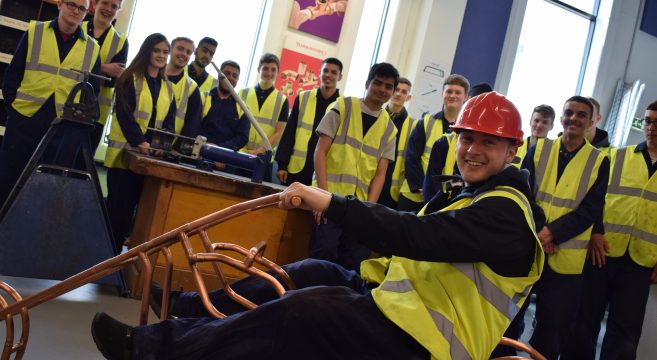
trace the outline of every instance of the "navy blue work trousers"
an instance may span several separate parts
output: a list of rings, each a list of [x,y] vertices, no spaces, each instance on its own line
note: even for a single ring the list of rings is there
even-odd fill
[[[556,359],[564,351],[568,338],[572,334],[573,326],[579,308],[582,289],[582,274],[568,275],[556,273],[546,262],[541,277],[534,287],[536,296],[536,310],[535,314],[536,324],[529,344],[548,359]]]
[[[606,265],[601,268],[593,266],[587,259],[583,275],[583,292],[581,304],[573,335],[561,359],[595,359],[597,341],[606,307],[608,306],[608,318],[600,355],[600,359],[635,359],[642,328],[647,300],[649,295],[651,268],[641,266],[635,263],[627,253],[621,257],[614,258],[606,256]]]
[[[107,187],[108,191],[107,202],[108,215],[117,253],[120,254],[124,243],[127,237],[131,234],[132,228],[144,181],[144,176],[135,173],[129,170],[117,168],[108,168],[107,175]]]
[[[233,289],[261,306],[245,312],[241,306],[234,307],[221,290],[211,294],[212,301],[219,311],[232,315],[219,319],[208,317],[183,318],[134,328],[132,353],[134,359],[249,359],[253,358],[286,359],[429,359],[429,353],[409,335],[384,316],[374,302],[366,285],[354,271],[349,271],[331,262],[310,259],[284,266],[298,287],[279,298],[264,281],[250,277],[232,284]],[[205,313],[196,293],[184,293],[176,304],[176,311],[189,310],[184,315]]]
[[[343,233],[342,228],[334,222],[329,221],[326,223],[323,222],[319,225],[315,225],[311,237],[309,247],[309,257],[334,262],[350,270],[354,270],[359,271],[361,262],[371,256],[371,250],[357,242],[356,239],[351,239]]]

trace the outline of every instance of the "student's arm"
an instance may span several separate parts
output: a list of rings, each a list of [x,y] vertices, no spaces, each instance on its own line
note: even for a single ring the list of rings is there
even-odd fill
[[[10,63],[6,69],[2,86],[5,107],[9,108],[15,99],[17,91],[23,79],[25,70],[27,53],[27,30],[22,36],[17,46],[16,50]]]
[[[381,193],[385,180],[386,173],[388,165],[390,160],[385,158],[381,158],[378,163],[375,175],[370,184],[369,189],[367,201],[375,203],[377,202]]]
[[[440,138],[433,144],[426,173],[423,182],[423,197],[424,203],[428,203],[441,189],[441,184],[435,177],[441,174],[444,167],[449,147],[446,137],[444,136]]]
[[[246,145],[248,141],[250,127],[250,123],[246,115],[244,113],[237,121],[238,123],[233,130],[235,135],[225,141],[216,145],[223,147],[231,149],[236,151],[240,149]],[[235,118],[239,114],[235,111]]]
[[[286,126],[289,114],[289,106],[288,102],[286,98],[284,98],[280,115],[276,124],[275,131],[269,139],[271,145],[274,149],[278,144],[281,137]]]
[[[132,80],[127,80],[123,86],[116,89],[117,99],[116,109],[114,115],[118,122],[122,132],[127,141],[132,147],[136,147],[141,144],[146,143],[146,139],[134,116],[134,111],[137,105],[134,84]],[[121,103],[121,99],[125,99],[128,103],[124,105]]]
[[[289,117],[275,155],[275,159],[278,163],[279,177],[281,172],[287,173],[287,167],[293,152],[296,139],[296,131],[298,122],[299,104],[299,97],[297,96],[294,102],[292,113]],[[308,149],[309,152],[312,149]]]
[[[112,80],[108,82],[106,81],[104,85],[106,86],[113,87],[117,78],[121,75],[125,68],[127,62],[127,58],[129,47],[127,38],[122,49],[122,50],[115,54],[113,58],[105,64],[101,64],[101,69],[102,73],[112,78]],[[106,39],[107,42],[110,39]]]
[[[199,88],[197,87],[190,96],[188,101],[187,106],[183,128],[181,130],[181,135],[189,137],[196,137],[200,133],[201,127],[201,121],[203,104],[202,103]]]
[[[318,143],[315,150],[314,157],[314,161],[315,173],[317,181],[317,186],[321,189],[328,190],[327,177],[326,161],[328,153],[332,144],[333,140],[332,138],[326,135],[320,134],[319,137]]]
[[[407,150],[405,156],[405,176],[408,183],[409,187],[412,192],[421,192],[424,178],[424,173],[421,161],[421,157],[424,152],[426,140],[426,135],[424,129],[424,120],[420,119],[411,133],[407,146]]]

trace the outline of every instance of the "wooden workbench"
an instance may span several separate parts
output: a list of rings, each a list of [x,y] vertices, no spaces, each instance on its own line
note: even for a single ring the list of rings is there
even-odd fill
[[[133,233],[129,240],[129,247],[133,247],[186,223],[237,203],[282,191],[284,187],[270,183],[255,184],[243,177],[220,172],[210,172],[183,165],[173,163],[127,151],[124,158],[130,170],[146,176],[135,221]],[[216,226],[208,232],[212,242],[230,242],[249,248],[263,240],[267,242],[265,257],[279,264],[285,264],[305,258],[308,253],[308,241],[311,229],[311,217],[309,213],[298,210],[287,211],[272,207],[246,214]],[[186,259],[180,244],[171,247],[174,260],[173,289],[196,290]],[[132,296],[138,296],[142,293],[138,266],[133,266],[125,272]],[[164,261],[161,255],[150,260],[155,264],[154,280],[162,284],[164,273]],[[218,286],[218,282],[211,270],[209,264],[202,264],[201,268],[205,275],[206,284],[211,288]],[[224,266],[226,276],[234,280],[245,276],[232,268]],[[195,250],[203,252],[200,239],[191,238]]]

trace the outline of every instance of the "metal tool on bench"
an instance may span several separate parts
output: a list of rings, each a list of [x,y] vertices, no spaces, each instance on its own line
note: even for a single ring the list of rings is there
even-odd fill
[[[193,138],[184,136],[160,129],[149,128],[153,133],[153,139],[150,145],[153,150],[162,152],[165,159],[173,161],[187,160],[192,162],[199,168],[206,170],[212,170],[216,162],[253,171],[251,181],[261,183],[264,177],[266,169],[270,164],[273,154],[273,150],[268,138],[247,106],[235,91],[233,87],[215,63],[211,62],[218,74],[219,82],[227,89],[243,111],[261,138],[265,149],[265,153],[254,155],[232,150],[208,143],[206,137],[200,136]]]

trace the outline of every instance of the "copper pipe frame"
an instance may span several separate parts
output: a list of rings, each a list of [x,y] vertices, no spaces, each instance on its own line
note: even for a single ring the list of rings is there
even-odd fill
[[[8,360],[13,353],[16,359],[21,359],[26,349],[29,335],[29,321],[28,310],[82,286],[120,270],[126,265],[138,262],[141,264],[142,280],[142,292],[139,319],[140,326],[147,324],[149,307],[150,287],[153,275],[153,268],[149,256],[162,252],[165,259],[165,278],[163,288],[162,310],[159,320],[166,320],[173,268],[170,246],[180,242],[185,252],[199,293],[208,312],[216,317],[225,317],[222,313],[211,304],[205,284],[196,263],[210,262],[214,272],[220,280],[221,286],[229,297],[247,308],[255,308],[255,304],[236,293],[230,287],[217,262],[220,262],[252,275],[261,277],[273,286],[277,293],[281,296],[288,290],[296,288],[288,274],[279,266],[263,257],[266,244],[262,242],[248,250],[238,245],[226,243],[211,243],[207,229],[244,214],[267,207],[276,206],[279,202],[279,194],[273,194],[234,205],[183,225],[135,247],[126,252],[104,261],[24,299],[8,284],[0,281],[0,289],[15,301],[10,305],[0,293],[0,321],[4,321],[6,326],[6,339],[0,360]],[[198,234],[207,253],[194,253],[189,238]],[[14,316],[21,314],[22,330],[18,343],[14,343]],[[226,250],[238,253],[245,257],[242,261],[214,251]],[[267,272],[254,267],[254,263],[263,266],[284,279],[284,285]]]
[[[536,350],[530,346],[519,341],[504,337],[503,337],[498,344],[508,346],[524,352],[528,354],[532,359],[539,360],[546,360],[546,358]],[[523,359],[527,359],[527,358],[515,356],[511,356],[507,357],[503,357],[497,358],[493,360],[516,359],[518,360]]]

